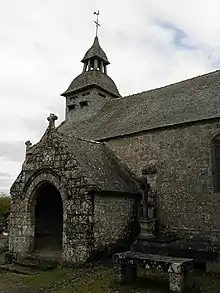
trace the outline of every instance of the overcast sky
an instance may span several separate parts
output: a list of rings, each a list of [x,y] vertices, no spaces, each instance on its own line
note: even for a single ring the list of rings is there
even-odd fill
[[[24,158],[24,141],[29,140],[36,144],[46,129],[48,113],[54,113],[58,115],[60,123],[64,118],[64,98],[59,95],[67,89],[72,79],[82,72],[82,65],[80,61],[87,49],[91,46],[95,33],[94,17],[93,12],[100,9],[100,24],[99,37],[101,45],[105,51],[111,63],[107,72],[116,83],[121,94],[126,95],[158,87],[218,69],[220,65],[220,22],[219,18],[220,4],[219,0],[91,0],[9,0],[1,2],[0,17],[0,162],[0,191],[9,192],[9,188],[21,169],[21,165]]]

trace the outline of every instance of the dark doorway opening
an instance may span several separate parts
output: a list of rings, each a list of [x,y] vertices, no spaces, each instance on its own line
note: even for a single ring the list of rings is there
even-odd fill
[[[63,206],[61,196],[58,190],[51,184],[45,182],[37,191],[36,197],[35,214],[35,252],[43,254],[51,253],[55,252],[61,252],[62,248],[62,242],[63,220]]]

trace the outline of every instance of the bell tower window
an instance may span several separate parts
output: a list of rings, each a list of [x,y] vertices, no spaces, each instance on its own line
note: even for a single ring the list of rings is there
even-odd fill
[[[71,104],[73,105],[68,105],[69,112],[70,111],[76,109],[76,104]]]
[[[65,117],[75,121],[80,121],[86,119],[92,115],[96,114],[104,105],[109,100],[112,98],[116,98],[121,97],[114,83],[107,74],[107,68],[110,63],[108,59],[106,54],[100,45],[98,37],[96,34],[92,46],[87,50],[82,60],[81,61],[83,65],[82,73],[75,78],[71,83],[65,92],[60,94],[66,98],[66,106]]]
[[[88,101],[82,101],[78,104],[80,104],[80,107],[81,109],[87,106],[88,106]]]

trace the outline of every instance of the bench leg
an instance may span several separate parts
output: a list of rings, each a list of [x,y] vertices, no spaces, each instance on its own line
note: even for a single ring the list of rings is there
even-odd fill
[[[129,283],[134,282],[137,278],[137,267],[133,265],[127,264],[122,264],[119,268],[118,278],[120,283]]]
[[[171,272],[169,273],[169,277],[170,291],[173,292],[177,293],[181,293],[183,292],[185,276],[184,277],[184,273],[177,273]]]

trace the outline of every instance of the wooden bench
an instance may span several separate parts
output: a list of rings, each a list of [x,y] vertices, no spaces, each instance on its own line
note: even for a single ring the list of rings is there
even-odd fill
[[[119,266],[119,272],[118,277],[120,283],[126,283],[134,281],[137,277],[137,268],[138,266],[146,269],[160,271],[168,272],[169,278],[170,291],[179,293],[183,292],[185,278],[187,271],[191,270],[193,266],[193,259],[180,258],[161,255],[138,253],[140,252],[126,251],[128,252],[118,253],[113,255],[113,262]]]

